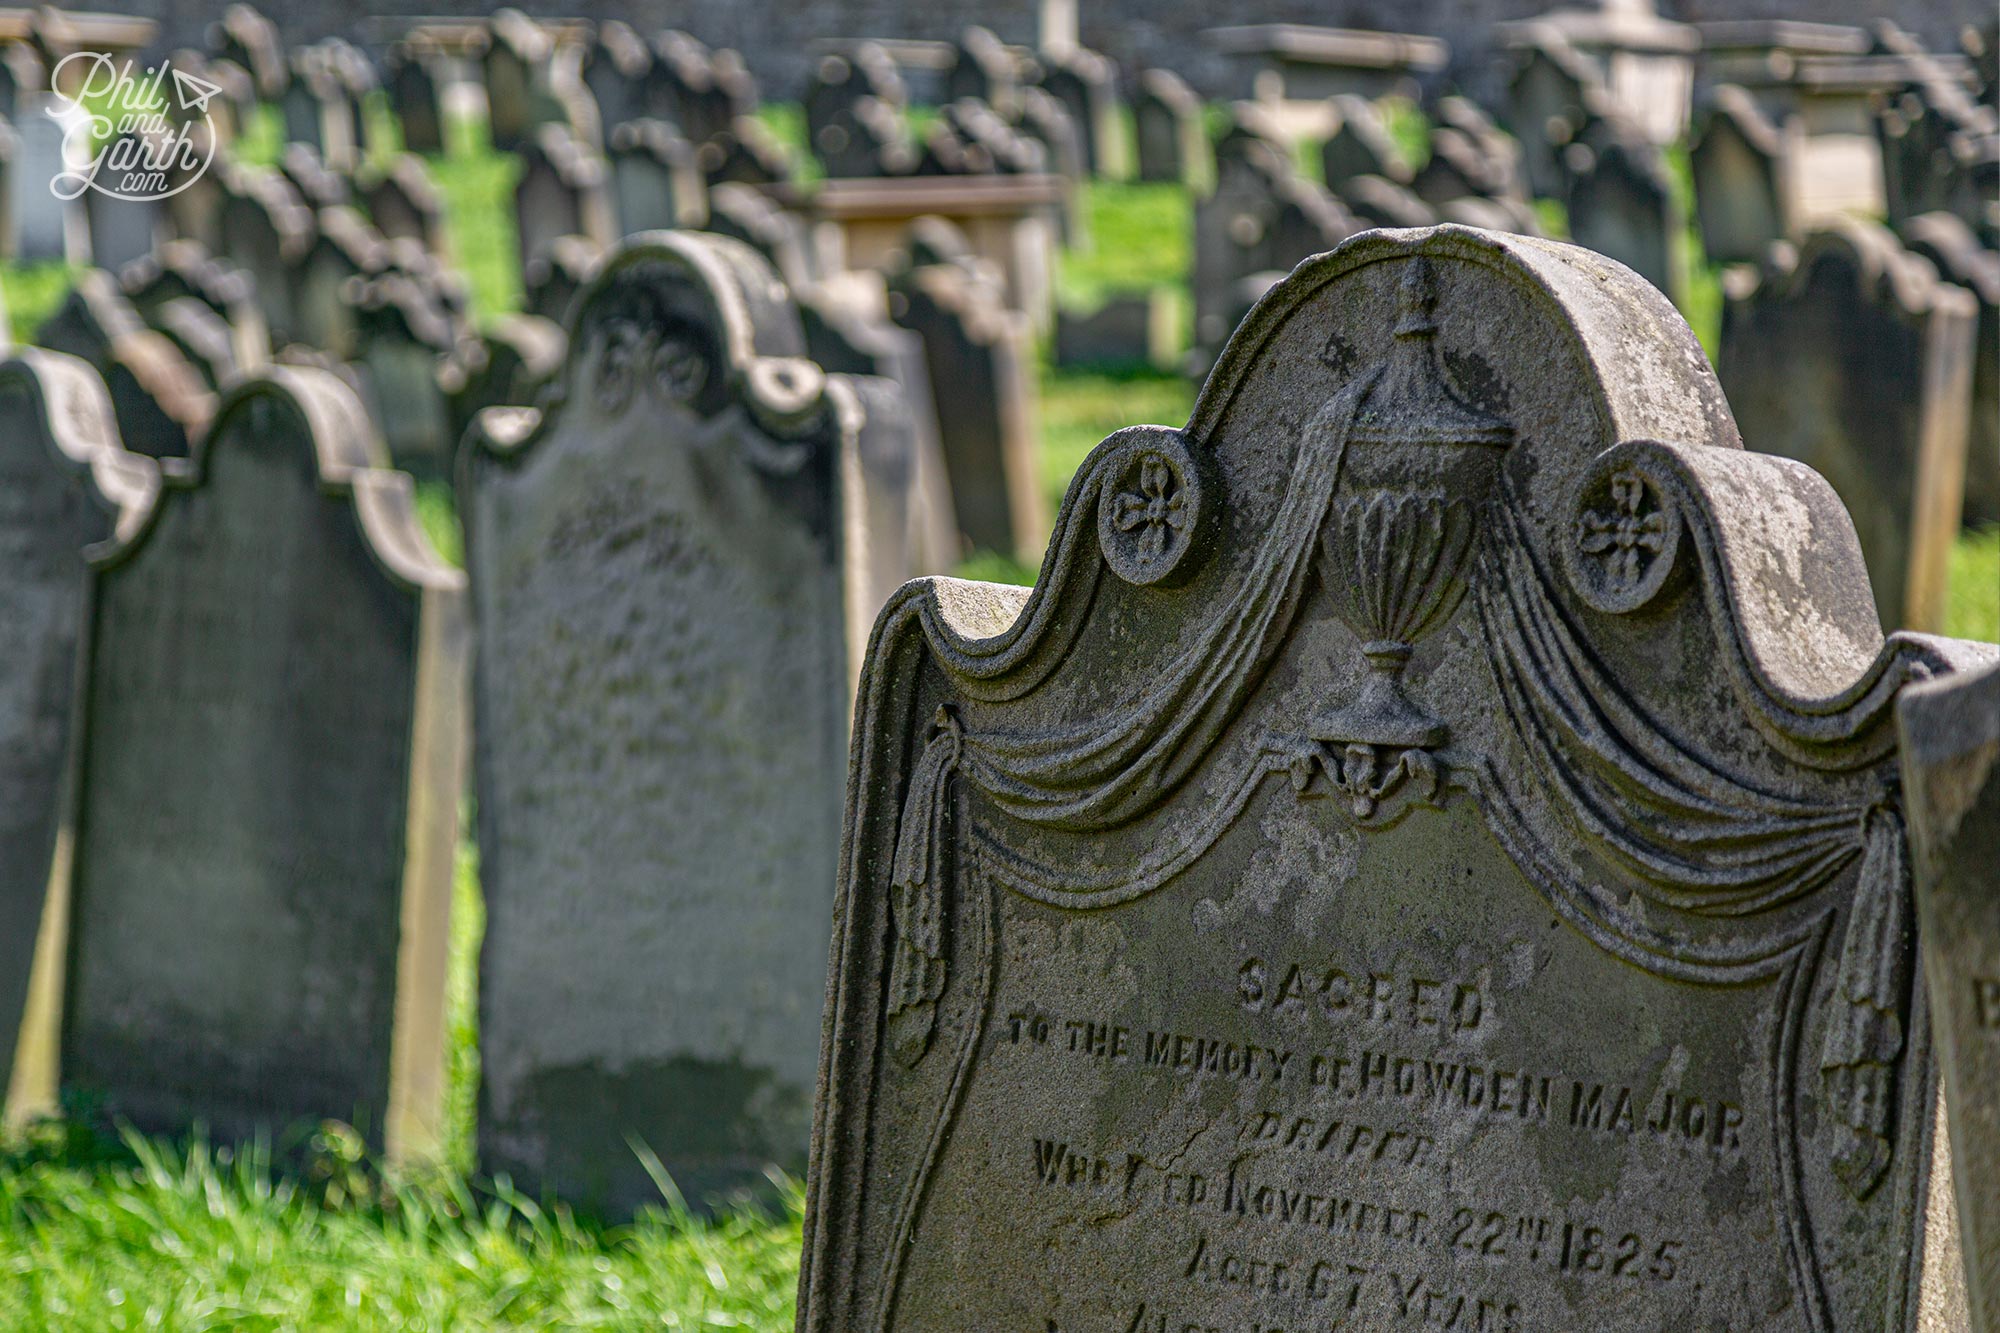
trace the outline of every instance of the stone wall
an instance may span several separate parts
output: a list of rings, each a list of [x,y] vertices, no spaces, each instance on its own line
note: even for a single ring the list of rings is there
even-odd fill
[[[1009,42],[1033,43],[1039,10],[1036,0],[633,0],[613,5],[557,0],[517,0],[520,8],[538,15],[623,19],[643,28],[680,27],[715,45],[741,50],[770,95],[793,95],[808,66],[815,38],[862,36],[949,39],[971,23],[983,23]],[[1553,7],[1533,0],[1254,0],[1239,7],[1161,0],[1078,0],[1083,41],[1129,65],[1156,64],[1175,69],[1215,95],[1231,94],[1230,71],[1199,39],[1201,30],[1224,24],[1290,22],[1410,31],[1445,36],[1453,45],[1463,82],[1482,84],[1491,24],[1541,13]],[[1859,24],[1888,15],[1936,47],[1954,46],[1961,25],[1992,20],[1989,0],[1903,0],[1886,8],[1876,0],[1659,0],[1662,14],[1686,20],[1784,17]],[[473,0],[417,0],[369,6],[366,16],[316,0],[262,0],[261,7],[278,22],[288,41],[297,42],[337,33],[376,45],[397,33],[414,15],[486,14],[495,6]],[[165,21],[172,44],[193,43],[222,7],[218,0],[91,0],[90,7],[153,15]]]

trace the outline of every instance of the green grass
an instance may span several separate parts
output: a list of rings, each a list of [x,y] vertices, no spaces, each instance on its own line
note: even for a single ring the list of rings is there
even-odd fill
[[[1950,568],[1948,601],[1943,632],[1948,636],[2000,643],[2000,524],[1967,531],[1954,546]]]
[[[14,338],[22,342],[31,341],[36,331],[60,307],[72,284],[76,270],[64,262],[53,261],[24,266],[8,264],[0,267],[0,293],[4,293],[6,310]]]
[[[538,1206],[502,1184],[476,1192],[453,1178],[392,1187],[352,1162],[335,1135],[305,1173],[280,1172],[263,1146],[172,1148],[134,1137],[112,1145],[49,1128],[0,1157],[0,1327],[84,1333],[118,1330],[351,1333],[704,1329],[790,1330],[798,1261],[802,1194],[788,1183],[779,1216],[747,1212],[703,1223],[669,1201],[626,1227],[599,1230]]]
[[[1093,308],[1113,294],[1145,291],[1159,286],[1186,288],[1192,273],[1192,202],[1186,187],[1173,183],[1094,182],[1085,186],[1085,209],[1091,245],[1085,250],[1061,252],[1057,268],[1057,298],[1068,307]]]
[[[514,214],[514,191],[521,165],[516,155],[494,152],[485,141],[483,125],[456,117],[446,125],[447,153],[425,159],[441,195],[454,259],[470,280],[472,310],[477,320],[486,321],[521,308],[522,288]]]

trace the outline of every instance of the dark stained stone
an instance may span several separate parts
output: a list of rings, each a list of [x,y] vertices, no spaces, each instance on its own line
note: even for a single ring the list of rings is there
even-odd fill
[[[683,226],[700,226],[707,218],[706,183],[697,161],[695,150],[672,124],[654,119],[638,119],[619,124],[610,134],[608,149],[611,195],[619,235]]]
[[[15,1067],[16,1037],[23,1034],[38,936],[62,919],[73,825],[71,753],[90,554],[142,525],[159,487],[153,463],[121,449],[105,389],[92,366],[69,356],[34,348],[19,348],[0,370],[0,544],[9,574],[0,584],[0,654],[10,665],[0,676],[0,1079]],[[50,1094],[53,1015],[47,1001],[60,991],[61,939],[52,937],[40,947],[43,959],[57,963],[56,974],[39,979],[44,998],[25,1058],[40,1065],[37,1094]]]
[[[384,166],[371,167],[362,177],[359,187],[360,200],[372,225],[388,240],[409,239],[417,241],[434,254],[445,250],[443,201],[422,159],[409,152],[396,155]]]
[[[1186,82],[1170,70],[1150,69],[1141,73],[1133,106],[1137,179],[1147,182],[1170,182],[1194,185],[1206,183],[1208,150],[1201,99]]]
[[[603,157],[581,143],[562,125],[546,124],[537,129],[522,154],[522,168],[515,192],[515,213],[518,254],[524,266],[547,244],[563,236],[582,236],[602,247],[616,240],[616,225],[607,168]]]
[[[1896,781],[1898,689],[1991,656],[1978,645],[1881,633],[1853,530],[1828,484],[1797,463],[1746,451],[1695,338],[1659,291],[1576,246],[1452,227],[1360,235],[1287,275],[1242,323],[1183,428],[1134,426],[1108,436],[1072,482],[1036,589],[920,579],[885,606],[862,671],[797,1325],[800,1330],[1753,1329],[1773,1333],[1905,1327],[1956,1284],[1957,1252],[1923,1222],[1938,1100]]]
[[[978,264],[966,261],[920,262],[931,257],[915,247],[915,262],[891,278],[890,312],[897,323],[921,337],[928,376],[938,403],[938,430],[958,527],[967,548],[1033,560],[1048,532],[1036,451],[1037,398],[1032,335],[1026,316],[1005,306],[997,284]]]
[[[389,105],[400,126],[404,150],[414,153],[440,153],[444,151],[443,114],[440,83],[434,67],[439,55],[422,45],[413,42],[399,44],[391,51],[386,82]]]
[[[65,1087],[149,1132],[182,1133],[199,1122],[224,1142],[330,1117],[350,1122],[397,1159],[426,1157],[437,1148],[444,1067],[443,988],[463,749],[464,579],[434,557],[416,520],[409,478],[384,470],[361,403],[331,375],[276,366],[233,390],[192,459],[170,469],[150,522],[96,561],[62,1072]]]
[[[1688,155],[1704,249],[1709,260],[1719,263],[1757,262],[1770,242],[1786,237],[1791,229],[1780,179],[1785,168],[1781,131],[1761,113],[1754,99],[1742,88],[1726,84],[1713,90],[1713,103],[1702,112]]]
[[[1567,204],[1571,238],[1579,244],[1619,261],[1674,299],[1682,298],[1686,285],[1685,220],[1660,151],[1635,133],[1622,128],[1599,144],[1573,143],[1564,153],[1570,176]]]
[[[1339,195],[1355,177],[1374,176],[1407,186],[1414,174],[1389,133],[1374,103],[1351,94],[1332,99],[1339,121],[1321,149],[1322,177],[1328,189]]]
[[[1718,372],[1738,421],[1760,448],[1806,463],[1827,478],[1853,517],[1885,626],[1934,631],[1942,626],[1951,549],[1961,517],[1977,302],[1966,290],[1940,281],[1930,263],[1908,252],[1880,225],[1851,220],[1811,235],[1798,250],[1775,245],[1763,268],[1727,272]]]
[[[560,323],[567,318],[577,294],[603,261],[603,246],[581,235],[555,236],[529,256],[523,272],[524,306],[527,313]]]
[[[1969,523],[2000,522],[2000,252],[1982,247],[1972,229],[1957,215],[1940,212],[1920,215],[1903,224],[1901,236],[1909,249],[1934,263],[1943,279],[1972,293],[1979,302],[1978,324],[1974,342],[1973,386],[1966,470],[1964,518]]]
[[[1201,359],[1213,358],[1228,337],[1241,310],[1234,297],[1243,279],[1253,274],[1285,271],[1301,260],[1329,248],[1362,227],[1325,189],[1295,173],[1286,150],[1241,124],[1218,143],[1216,150],[1216,185],[1211,194],[1197,201],[1195,210],[1193,272],[1194,341]]]
[[[2000,1096],[2000,907],[2000,700],[2000,650],[1983,668],[1911,687],[1899,701],[1903,782],[1912,847],[1925,976],[1935,1004],[1933,1015],[1951,1147],[1951,1172],[1966,1261],[1970,1310],[1949,1326],[1986,1330],[2000,1325]]]
[[[801,1168],[808,1135],[854,671],[876,606],[910,572],[901,543],[910,483],[909,425],[888,381],[828,375],[804,357],[804,335],[782,283],[753,251],[732,239],[682,232],[653,234],[615,254],[579,302],[558,405],[547,413],[488,411],[475,427],[461,483],[478,639],[475,680],[481,871],[488,912],[481,978],[481,1162],[532,1193],[551,1192],[593,1213],[623,1215],[660,1197],[641,1152],[651,1152],[693,1203],[761,1186],[766,1163]]]

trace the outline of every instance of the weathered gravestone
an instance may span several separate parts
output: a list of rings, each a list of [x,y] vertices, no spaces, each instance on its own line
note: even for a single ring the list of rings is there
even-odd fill
[[[1935,1100],[1925,994],[1914,982],[1906,851],[1895,799],[1897,688],[1976,649],[1880,633],[1853,529],[1826,484],[1801,465],[1745,451],[1696,340],[1659,292],[1573,246],[1449,227],[1361,235],[1282,280],[1241,326],[1183,429],[1132,427],[1106,439],[1073,482],[1037,589],[918,581],[885,606],[862,676],[801,1283],[799,1329],[1905,1329],[1916,1298]]]
[[[1780,129],[1765,118],[1750,95],[1738,86],[1724,84],[1713,91],[1713,104],[1704,111],[1689,152],[1689,164],[1705,254],[1717,263],[1756,262],[1771,242],[1786,237],[1792,229],[1786,206],[1791,193],[1784,179],[1789,170]]]
[[[562,236],[579,235],[602,247],[616,240],[617,226],[605,161],[599,154],[577,141],[563,125],[542,125],[522,152],[522,171],[515,190],[516,239],[520,261],[524,265],[544,246]]]
[[[1660,151],[1635,133],[1622,128],[1608,133],[1597,144],[1572,143],[1564,155],[1571,174],[1566,206],[1571,236],[1577,243],[1623,263],[1672,298],[1682,299],[1686,287],[1685,220]]]
[[[640,119],[619,124],[610,134],[608,162],[615,223],[618,235],[683,226],[699,227],[707,215],[706,185],[693,148],[674,126],[660,120]]]
[[[655,233],[620,251],[578,304],[561,406],[548,414],[487,412],[476,425],[462,480],[478,638],[476,771],[487,926],[481,974],[481,1160],[531,1191],[552,1191],[592,1211],[623,1214],[660,1197],[640,1150],[651,1150],[691,1201],[756,1186],[766,1163],[802,1164],[808,1134],[853,676],[875,608],[909,571],[900,546],[909,481],[908,424],[888,381],[827,375],[807,359],[797,312],[771,269],[742,243],[695,233]]]
[[[125,452],[119,445],[108,396],[94,369],[76,358],[35,348],[21,348],[0,367],[0,556],[10,573],[0,585],[0,640],[9,669],[0,675],[0,1079],[14,1068],[40,933],[50,932],[42,956],[59,958],[73,794],[69,760],[88,582],[87,559],[100,546],[129,535],[142,523],[159,486],[153,462]],[[43,1064],[50,1034],[44,1023],[28,1044]]]
[[[199,1121],[224,1141],[331,1116],[348,1121],[399,1157],[425,1156],[435,1147],[444,1069],[444,967],[463,750],[464,578],[434,557],[416,520],[409,478],[385,470],[362,405],[330,374],[278,366],[235,389],[190,463],[170,470],[150,523],[97,562],[85,700],[70,962],[61,1058],[64,1083],[149,1132],[180,1132]]]
[[[1138,180],[1197,185],[1206,183],[1208,150],[1201,99],[1187,83],[1170,70],[1148,69],[1139,76],[1138,89],[1132,108]]]
[[[1942,625],[1951,549],[1960,524],[1977,307],[1968,291],[1940,281],[1930,263],[1907,252],[1878,224],[1850,221],[1811,235],[1798,250],[1775,245],[1762,270],[1736,269],[1726,274],[1718,374],[1745,434],[1765,450],[1803,461],[1825,476],[1853,515],[1885,625],[1933,631]]]
[[[1975,336],[1970,430],[1966,471],[1964,517],[1968,523],[2000,522],[2000,252],[1982,247],[1972,229],[1957,215],[1939,212],[1921,215],[1903,224],[1902,238],[1909,249],[1934,263],[1943,279],[1972,293],[1980,305]]]
[[[1329,190],[1341,195],[1350,181],[1361,176],[1374,176],[1407,186],[1414,174],[1385,125],[1375,104],[1349,94],[1331,99],[1339,121],[1321,149],[1322,179]]]
[[[927,374],[937,407],[938,433],[959,530],[968,549],[1032,560],[1041,549],[1048,529],[1036,455],[1037,403],[1032,334],[1026,317],[1005,306],[997,283],[934,218],[917,223],[911,263],[891,277],[890,312],[897,323],[921,337]]]
[[[443,107],[439,82],[434,65],[440,56],[425,43],[402,42],[392,48],[389,59],[386,89],[390,108],[398,123],[404,149],[413,153],[442,153],[445,147]]]
[[[2000,879],[1995,872],[2000,863],[2000,659],[1978,670],[1915,686],[1904,694],[1899,706],[1904,788],[1908,809],[1926,980],[1936,1005],[1933,1015],[1950,1136],[1952,1173],[1966,1263],[1971,1328],[1984,1332],[2000,1327]]]

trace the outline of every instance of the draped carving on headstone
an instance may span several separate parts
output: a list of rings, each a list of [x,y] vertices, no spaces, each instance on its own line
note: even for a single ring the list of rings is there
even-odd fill
[[[885,608],[862,681],[800,1305],[799,1329],[1382,1326],[1448,1307],[1498,1328],[1734,1324],[1823,1332],[1913,1319],[1934,1105],[1926,1000],[1918,984],[1892,706],[1902,686],[1979,661],[1978,646],[1880,632],[1854,531],[1828,485],[1799,464],[1746,451],[1695,339],[1659,292],[1575,247],[1454,227],[1360,236],[1285,277],[1238,328],[1184,428],[1132,427],[1106,438],[1073,480],[1036,589],[920,580]],[[1288,1280],[1236,1282],[1253,1257]]]

